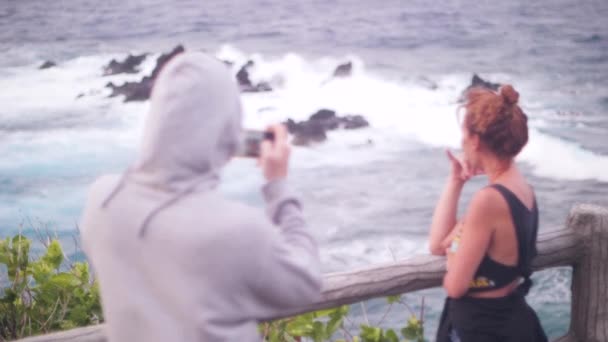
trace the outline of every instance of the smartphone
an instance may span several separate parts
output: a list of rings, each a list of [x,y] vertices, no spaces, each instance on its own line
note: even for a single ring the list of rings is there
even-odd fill
[[[270,141],[274,141],[274,133],[267,131],[249,130],[245,130],[243,136],[243,140],[241,144],[240,150],[236,155],[240,157],[257,158],[260,156],[260,148],[262,141],[266,140]]]

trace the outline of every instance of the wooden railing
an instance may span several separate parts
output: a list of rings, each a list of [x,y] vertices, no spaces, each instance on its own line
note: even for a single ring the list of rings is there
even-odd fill
[[[558,339],[557,342],[608,342],[608,208],[591,205],[578,205],[572,209],[565,228],[546,232],[540,235],[538,241],[539,254],[534,261],[534,268],[538,270],[562,266],[569,266],[573,268],[572,281],[571,320],[568,334]],[[413,258],[397,262],[349,272],[327,274],[324,279],[324,288],[322,300],[312,305],[287,311],[280,317],[286,317],[305,312],[359,302],[372,298],[405,293],[439,286],[446,270],[444,257],[418,256]],[[99,325],[20,340],[24,342],[78,341],[87,342],[100,342],[105,341],[103,325]]]

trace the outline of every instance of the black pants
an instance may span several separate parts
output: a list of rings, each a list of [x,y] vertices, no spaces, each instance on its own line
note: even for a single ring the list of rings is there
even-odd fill
[[[450,334],[454,329],[461,342],[475,342],[479,341],[488,342],[544,342],[548,341],[538,318],[533,310],[526,302],[523,296],[516,293],[507,297],[499,298],[479,298],[465,297],[457,299],[446,298],[437,335],[437,342],[451,342]]]

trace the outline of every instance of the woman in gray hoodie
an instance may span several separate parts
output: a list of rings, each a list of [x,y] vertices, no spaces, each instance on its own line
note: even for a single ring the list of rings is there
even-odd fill
[[[321,278],[317,245],[307,229],[299,199],[290,190],[286,181],[289,151],[285,129],[281,126],[274,127],[275,141],[262,143],[260,164],[267,182],[262,189],[267,208],[267,215],[255,208],[226,199],[216,191],[220,170],[235,155],[241,140],[241,105],[237,86],[224,64],[202,53],[184,53],[171,60],[162,70],[155,83],[140,151],[134,163],[121,175],[107,175],[99,178],[91,187],[81,223],[83,247],[99,279],[109,342],[200,341],[260,341],[256,326],[259,320],[275,317],[288,308],[310,304],[320,297]]]

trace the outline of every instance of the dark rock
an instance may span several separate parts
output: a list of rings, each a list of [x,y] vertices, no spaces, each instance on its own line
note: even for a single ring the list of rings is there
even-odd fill
[[[340,127],[341,119],[337,117],[335,111],[326,109],[321,109],[314,114],[309,118],[309,122],[316,122],[323,127],[326,131],[330,130],[334,130]]]
[[[310,120],[331,120],[336,118],[336,112],[332,110],[326,109],[322,109],[318,111],[315,114],[311,115]]]
[[[298,123],[294,133],[294,138],[291,143],[298,146],[307,146],[311,144],[325,141],[327,138],[326,132],[326,128],[320,122],[314,121],[306,121],[304,122]]]
[[[152,88],[154,80],[151,77],[147,76],[138,82],[126,82],[118,87],[110,82],[106,87],[112,88],[112,92],[109,97],[114,97],[120,95],[124,95],[124,102],[141,101],[148,100],[151,93]]]
[[[348,77],[352,75],[352,68],[353,66],[351,61],[349,61],[349,62],[341,64],[337,66],[333,73],[333,77]]]
[[[155,67],[150,76],[144,76],[140,82],[126,82],[119,86],[114,85],[111,81],[105,86],[113,90],[109,97],[114,97],[120,95],[124,95],[124,102],[139,101],[144,101],[149,99],[154,82],[160,71],[165,64],[175,56],[185,51],[184,47],[181,45],[177,45],[171,52],[162,55],[157,59]]]
[[[298,124],[292,119],[290,118],[284,123],[287,128],[288,132],[294,135],[298,128]]]
[[[114,59],[111,60],[108,65],[104,66],[103,71],[103,75],[106,76],[120,74],[125,73],[130,74],[139,72],[138,66],[145,60],[147,54],[137,55],[133,55],[129,54],[124,61],[117,61]]]
[[[273,90],[271,86],[266,82],[261,82],[257,84],[250,86],[241,86],[240,88],[241,92],[248,93],[269,92]]]
[[[289,118],[285,123],[288,130],[294,137],[292,143],[295,145],[304,146],[320,142],[325,141],[327,137],[327,131],[335,130],[340,128],[347,129],[355,129],[369,126],[369,123],[361,115],[351,115],[343,117],[337,116],[335,111],[327,109],[321,109],[312,115],[308,120],[301,122],[296,122]]]
[[[241,91],[247,93],[268,92],[273,90],[269,83],[265,82],[261,82],[257,84],[255,84],[250,80],[249,75],[249,69],[255,65],[253,61],[249,60],[247,63],[240,68],[236,75],[236,79],[238,84]]]
[[[254,66],[254,62],[250,59],[246,64],[241,67],[237,73],[236,76],[237,81],[240,87],[253,87],[253,85],[249,77],[249,73],[248,69]]]
[[[350,115],[342,118],[341,119],[341,123],[343,128],[349,130],[362,128],[370,126],[369,125],[369,123],[363,116],[359,115]]]
[[[500,83],[493,83],[485,80],[476,74],[474,74],[472,78],[471,83],[462,93],[458,101],[463,103],[466,99],[466,96],[469,91],[473,89],[486,89],[494,91],[498,91],[501,85]]]
[[[45,61],[39,68],[40,70],[45,69],[51,68],[56,66],[57,64],[55,62],[51,61]]]
[[[226,60],[221,60],[224,64],[225,65],[228,67],[232,67],[234,64],[234,62]]]
[[[501,85],[502,84],[496,83],[494,83],[484,80],[476,74],[474,74],[472,80],[470,87],[472,88],[477,87],[488,89],[495,91],[497,91]]]
[[[153,73],[149,76],[153,79],[155,79],[162,68],[167,62],[177,55],[184,52],[185,48],[181,44],[177,46],[170,52],[165,54],[164,54],[157,58],[156,65],[152,72]]]

